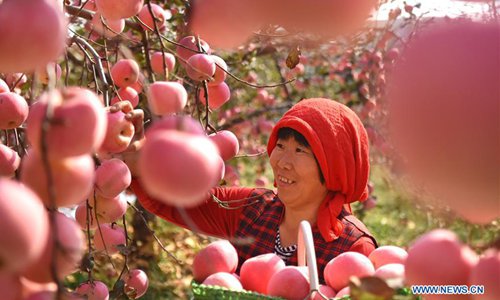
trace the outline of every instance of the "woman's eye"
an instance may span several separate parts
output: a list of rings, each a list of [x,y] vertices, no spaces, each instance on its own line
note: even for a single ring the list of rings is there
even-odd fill
[[[276,146],[277,148],[282,149],[284,148],[283,144],[279,143],[277,143]]]
[[[296,152],[301,152],[299,153],[305,152],[305,150],[300,148],[296,148]]]

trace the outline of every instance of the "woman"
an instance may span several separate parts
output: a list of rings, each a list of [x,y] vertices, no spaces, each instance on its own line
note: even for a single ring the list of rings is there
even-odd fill
[[[261,254],[274,252],[281,256],[287,264],[297,265],[296,247],[299,224],[303,219],[309,221],[312,226],[320,280],[324,283],[323,274],[324,267],[332,258],[346,251],[355,251],[367,255],[376,248],[376,242],[362,223],[350,214],[349,203],[366,199],[369,170],[369,155],[367,134],[361,122],[354,112],[340,103],[327,99],[308,99],[301,101],[291,108],[275,126],[270,136],[267,149],[273,171],[277,195],[272,190],[234,187],[229,188],[219,187],[212,189],[210,198],[196,208],[180,209],[166,205],[149,197],[141,186],[139,180],[133,180],[132,188],[144,208],[164,219],[183,227],[200,231],[207,234],[231,240],[239,253],[239,267],[247,259]]]

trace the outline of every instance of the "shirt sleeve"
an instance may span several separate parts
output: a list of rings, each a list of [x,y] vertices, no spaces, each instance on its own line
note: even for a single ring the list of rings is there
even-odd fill
[[[207,199],[201,204],[195,207],[189,208],[180,208],[163,203],[147,195],[140,183],[137,179],[133,179],[130,187],[143,207],[150,212],[174,224],[191,230],[218,237],[225,238],[229,238],[233,237],[237,229],[239,222],[239,218],[243,209],[242,205],[235,205],[230,209],[221,207],[212,197],[207,195]],[[228,188],[222,187],[216,187],[211,190],[211,194],[223,201],[233,201],[248,198],[254,189],[251,188],[244,188],[232,187]]]
[[[364,236],[362,236],[355,242],[353,244],[349,250],[363,254],[368,257],[369,255],[376,247],[372,239],[368,237]]]

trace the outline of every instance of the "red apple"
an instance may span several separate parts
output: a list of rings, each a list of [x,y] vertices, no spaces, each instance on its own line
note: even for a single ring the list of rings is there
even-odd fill
[[[91,193],[89,198],[89,202],[92,208],[93,208],[94,218],[97,213],[97,218],[100,223],[111,223],[116,221],[121,218],[125,214],[128,207],[126,199],[120,195],[118,195],[112,198],[107,198],[97,194]]]
[[[17,152],[12,149],[6,145],[0,144],[0,176],[13,177],[20,164],[21,160]]]
[[[90,22],[90,27],[93,31],[106,38],[112,38],[123,32],[125,25],[125,19],[107,19],[102,17],[100,13],[96,13]]]
[[[500,286],[498,280],[500,277],[500,250],[492,248],[487,250],[482,256],[477,264],[473,268],[470,273],[469,284],[472,285],[480,285],[484,286],[484,295],[472,295],[473,300],[493,300],[497,299],[500,295]]]
[[[191,117],[187,116],[178,115],[176,116],[167,116],[161,119],[156,121],[147,129],[145,134],[147,138],[154,135],[158,132],[162,132],[170,130],[175,130],[196,135],[205,136],[205,132],[200,123]]]
[[[227,71],[228,67],[226,63],[221,57],[213,55],[211,55],[211,57],[214,61],[216,65],[216,69],[214,74],[213,74],[212,78],[213,79],[208,81],[208,85],[211,86],[219,85],[220,84],[226,79],[227,75],[225,71]]]
[[[46,144],[48,153],[51,158],[58,157],[65,157],[89,154],[98,148],[104,140],[104,130],[106,127],[106,120],[104,108],[100,100],[96,94],[90,90],[77,87],[70,87],[59,90],[55,90],[42,94],[37,102],[31,106],[29,115],[27,121],[27,132],[28,138],[33,148],[40,151],[41,145],[42,124],[45,117],[49,101],[53,108],[53,115],[46,133]]]
[[[127,165],[119,159],[113,158],[112,159],[104,161],[101,164],[96,170],[95,177],[95,181],[96,189],[97,193],[105,197],[110,198],[117,196],[122,192],[130,185],[131,181],[131,174],[129,169]]]
[[[215,86],[208,86],[208,105],[211,109],[215,110],[219,108],[228,101],[229,101],[231,94],[230,90],[228,86],[224,81],[220,84]],[[199,98],[202,104],[206,105],[206,97],[204,89],[200,89]]]
[[[245,290],[254,291],[263,294],[267,293],[267,289],[269,281],[273,275],[285,267],[285,263],[280,257],[273,253],[269,253],[256,256],[246,260],[242,265],[240,271],[240,280]]]
[[[112,112],[108,112],[107,117],[107,125],[106,134],[103,142],[98,152],[118,153],[122,152],[127,149],[135,133],[135,128],[131,121],[130,121],[125,118],[125,114],[122,111]]]
[[[138,64],[135,60],[131,59],[121,59],[112,66],[111,71],[111,76],[115,85],[119,87],[124,87],[129,86],[137,82],[139,77],[140,72],[140,68]]]
[[[237,138],[231,131],[226,130],[221,130],[208,136],[217,146],[219,150],[221,156],[224,161],[228,160],[234,157],[239,151],[239,142]]]
[[[93,207],[89,212],[87,209],[87,205],[86,200],[78,205],[75,211],[75,218],[76,222],[80,225],[81,229],[86,230],[87,230],[87,218],[90,212],[89,225],[89,229],[93,229],[97,228],[97,221],[96,223]]]
[[[219,240],[209,244],[209,245],[197,253],[193,261],[193,277],[195,281],[202,282],[209,276],[216,273],[221,272],[233,273],[236,269],[238,264],[238,255],[236,250],[230,242],[226,240]]]
[[[196,37],[192,36],[187,36],[183,38],[177,43],[181,44],[177,46],[176,49],[177,54],[180,59],[181,64],[185,64],[190,57],[197,53],[200,53],[197,42]],[[210,53],[210,47],[204,40],[200,39],[200,43],[201,47],[203,50],[203,52]]]
[[[148,288],[149,282],[147,275],[145,272],[139,269],[133,269],[129,271],[126,277],[125,284],[125,290],[128,296],[132,296],[131,299],[136,299],[142,297],[146,292]]]
[[[153,20],[153,15],[156,23],[157,29],[161,30],[165,27],[167,15],[164,9],[160,6],[156,4],[151,3],[151,9],[153,13],[152,17],[149,8],[147,4],[142,7],[138,14],[138,18],[141,22],[145,24],[146,26],[140,23],[139,23],[141,27],[145,30],[150,30],[155,31],[155,26]]]
[[[299,267],[293,266],[286,266],[277,272],[270,278],[267,289],[267,294],[271,296],[281,297],[286,299],[293,300],[303,300],[308,296],[310,289],[309,283],[309,279],[306,275]]]
[[[175,66],[175,57],[172,53],[166,52],[162,53],[161,51],[156,51],[150,55],[151,66],[153,71],[154,72],[159,75],[164,75],[169,73],[173,71]],[[166,69],[169,72],[165,72]]]
[[[335,299],[350,295],[350,290],[349,286],[347,286],[342,289],[335,295]]]
[[[126,244],[125,238],[125,233],[124,229],[116,225],[100,224],[96,230],[93,238],[94,246],[97,251],[104,251],[108,254],[111,255],[119,252],[119,248],[117,246]]]
[[[205,136],[195,135],[183,132],[171,130],[172,131],[158,131],[148,136],[140,154],[138,162],[139,178],[147,192],[158,200],[168,204],[186,207],[191,207],[205,200],[208,192],[219,180],[220,167],[219,154],[216,146]]]
[[[217,272],[207,277],[202,283],[202,284],[215,286],[224,287],[228,289],[236,291],[240,291],[243,290],[242,284],[240,282],[233,274],[225,272]]]
[[[325,267],[324,272],[324,277],[327,284],[335,290],[340,290],[348,285],[350,277],[353,276],[359,277],[372,276],[375,270],[373,265],[369,259],[362,254],[355,252],[345,252],[333,258]]]
[[[94,280],[95,281],[84,283],[77,287],[78,288],[74,291],[78,294],[82,296],[86,296],[88,300],[108,300],[109,298],[109,291],[107,287],[104,283],[100,281]],[[98,1],[100,0],[95,0]]]
[[[322,300],[325,298],[322,296],[328,297],[326,298],[331,299],[335,297],[336,295],[336,291],[330,287],[326,285],[320,284],[319,287],[319,292],[323,295],[321,295],[317,292],[313,292],[311,296],[310,300]]]
[[[7,129],[13,129],[18,127],[22,125],[28,116],[29,108],[27,103],[25,99],[19,95],[15,93],[11,92],[0,93],[0,129],[6,130]]]
[[[120,101],[128,101],[131,103],[133,107],[136,107],[139,103],[139,98],[138,93],[132,86],[128,86],[123,88],[119,88],[117,92],[117,96],[113,97],[110,102],[111,106]]]
[[[0,272],[0,289],[2,292],[2,300],[17,300],[21,299],[22,286],[18,275],[11,274],[3,272]]]
[[[148,101],[150,106],[153,113],[157,115],[163,115],[167,114],[178,113],[182,111],[186,105],[188,96],[186,90],[183,85],[177,82],[157,81],[150,85],[148,92]]]
[[[211,55],[205,54],[194,54],[187,60],[186,71],[188,76],[192,79],[196,81],[201,81],[210,79],[214,74],[216,70],[215,60],[213,59]]]
[[[45,66],[48,62],[56,60],[63,52],[66,47],[66,21],[63,12],[57,6],[55,1],[45,0],[4,0],[0,5],[0,53],[0,72],[8,73],[13,72],[31,72],[38,68]]]
[[[387,280],[388,279],[400,279],[404,280],[405,276],[405,269],[403,264],[397,263],[391,263],[383,265],[375,271],[374,276]]]
[[[60,280],[66,276],[77,270],[85,250],[85,238],[83,233],[78,225],[74,220],[67,217],[64,214],[56,212],[55,221],[55,228],[57,243],[57,247],[54,251],[54,236],[51,234],[45,244],[42,256],[24,272],[23,276],[32,281],[42,283],[48,283],[53,281],[51,270],[51,266],[55,260],[56,272]]]
[[[0,221],[0,260],[2,263],[0,266],[0,273],[15,273],[21,271],[35,262],[42,253],[45,244],[48,239],[49,233],[49,221],[44,207],[40,199],[35,193],[25,186],[15,181],[8,179],[0,178]]]
[[[99,12],[106,18],[112,20],[128,18],[132,17],[138,14],[143,5],[144,0],[129,0],[125,1],[111,0],[95,0],[95,4]]]
[[[388,245],[379,247],[370,253],[368,257],[371,261],[376,269],[386,264],[390,264],[395,263],[404,264],[408,254],[405,250],[396,246]]]
[[[406,282],[411,285],[468,285],[471,270],[477,262],[478,258],[476,254],[467,246],[462,244],[454,233],[448,230],[442,229],[436,229],[421,236],[413,243],[409,249],[407,258],[405,264],[405,272]],[[426,295],[426,299],[468,299],[467,295]]]

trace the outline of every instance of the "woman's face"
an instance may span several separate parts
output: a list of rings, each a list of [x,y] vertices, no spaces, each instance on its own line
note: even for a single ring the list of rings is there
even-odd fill
[[[321,202],[327,194],[327,190],[324,184],[321,183],[320,176],[320,171],[312,150],[308,147],[304,146],[299,143],[292,137],[285,139],[278,139],[277,143],[270,156],[270,163],[273,170],[274,176],[277,186],[279,198],[289,207],[295,207],[300,208],[301,206]]]

